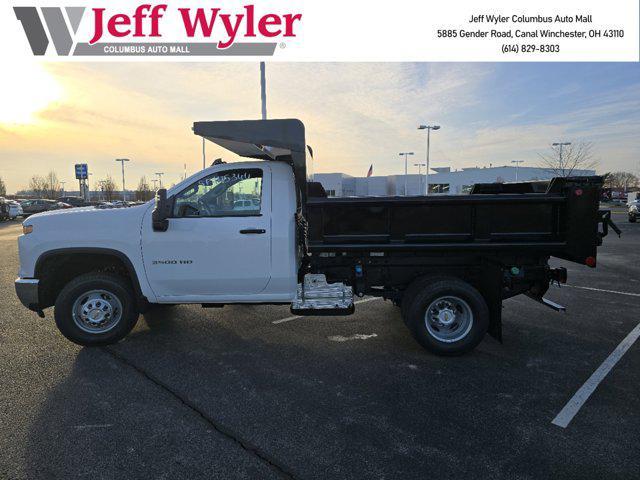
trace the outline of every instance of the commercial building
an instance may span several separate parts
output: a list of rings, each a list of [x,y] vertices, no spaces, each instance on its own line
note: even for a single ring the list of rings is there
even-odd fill
[[[346,196],[381,196],[424,195],[426,188],[426,176],[417,174],[363,177],[355,177],[342,173],[318,173],[314,175],[314,180],[321,183],[329,196],[341,197]],[[516,181],[516,166],[498,166],[496,167],[475,167],[452,170],[448,167],[433,167],[429,176],[429,194],[467,194],[475,183],[500,183]],[[555,176],[552,170],[533,167],[517,167],[517,181],[549,180]],[[595,170],[574,170],[571,175],[578,176],[595,175]]]
[[[358,195],[356,191],[356,180],[361,180],[346,174],[340,173],[323,173],[323,174],[314,174],[314,180],[321,183],[329,196],[334,197],[354,196]]]

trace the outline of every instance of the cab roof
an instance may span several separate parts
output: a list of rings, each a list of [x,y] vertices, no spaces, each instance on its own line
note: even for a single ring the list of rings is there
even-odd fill
[[[202,137],[242,157],[260,159],[270,161],[283,161],[292,165],[296,181],[296,189],[299,193],[301,205],[305,205],[307,193],[305,126],[299,119],[271,119],[267,120],[211,121],[193,122],[193,133]]]

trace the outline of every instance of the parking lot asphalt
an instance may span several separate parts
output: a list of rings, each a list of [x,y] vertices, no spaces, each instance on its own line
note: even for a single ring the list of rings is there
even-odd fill
[[[622,239],[610,233],[599,253],[597,270],[554,260],[569,269],[569,285],[549,290],[548,298],[567,307],[567,313],[557,313],[524,297],[504,302],[504,344],[487,337],[474,352],[459,358],[440,358],[423,351],[407,332],[397,308],[379,299],[359,304],[353,316],[292,318],[286,306],[228,306],[222,309],[203,309],[198,306],[166,307],[142,316],[133,332],[116,346],[87,349],[68,342],[56,330],[51,309],[42,320],[19,304],[12,285],[18,268],[16,239],[20,223],[0,223],[0,478],[288,478],[311,479],[342,478],[639,478],[640,472],[640,341],[633,345],[598,386],[565,429],[550,423],[577,391],[640,320],[640,224],[629,224],[623,214],[613,215],[623,232]]]

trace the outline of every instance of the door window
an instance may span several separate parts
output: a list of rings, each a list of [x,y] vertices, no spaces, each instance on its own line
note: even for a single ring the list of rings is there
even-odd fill
[[[209,217],[232,216],[253,216],[260,215],[263,173],[261,169],[240,169],[238,170],[227,170],[215,173],[200,180],[176,195],[173,217]]]

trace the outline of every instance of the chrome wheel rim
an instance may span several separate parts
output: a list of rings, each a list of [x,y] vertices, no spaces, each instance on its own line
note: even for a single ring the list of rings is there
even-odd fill
[[[451,343],[461,340],[468,334],[473,325],[473,313],[467,302],[460,298],[455,296],[444,296],[438,298],[431,303],[428,307],[425,314],[425,325],[430,335],[440,342]]]
[[[74,303],[72,310],[73,320],[78,327],[85,332],[93,334],[103,333],[109,331],[115,327],[121,319],[123,310],[122,304],[118,297],[112,293],[105,290],[91,290],[79,296]]]

